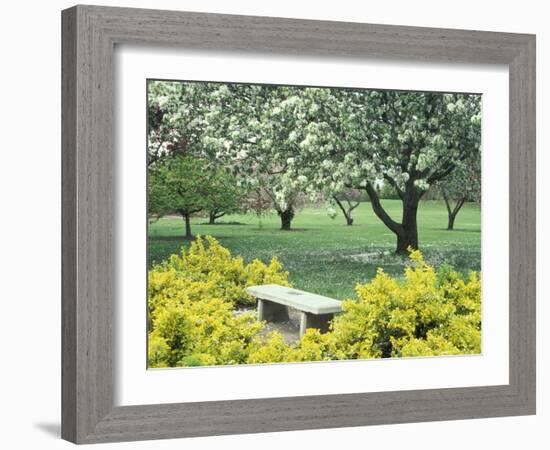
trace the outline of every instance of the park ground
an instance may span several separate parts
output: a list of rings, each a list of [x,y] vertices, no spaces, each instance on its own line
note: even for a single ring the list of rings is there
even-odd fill
[[[401,276],[407,259],[394,254],[395,246],[395,236],[374,214],[369,203],[362,203],[354,212],[354,225],[347,226],[341,213],[331,220],[324,207],[305,207],[298,210],[292,224],[294,231],[280,231],[280,218],[274,213],[260,218],[254,214],[230,215],[220,218],[218,224],[208,225],[205,217],[196,217],[192,220],[193,234],[198,235],[212,235],[235,256],[240,255],[247,263],[256,258],[266,262],[276,255],[290,275],[289,279],[296,288],[342,300],[354,297],[355,284],[371,281],[379,267],[391,275]],[[428,263],[437,267],[446,262],[465,275],[471,270],[479,271],[481,267],[481,216],[479,204],[467,203],[458,214],[453,231],[446,230],[447,214],[444,203],[438,201],[425,201],[420,204],[418,212],[419,245]],[[190,244],[183,239],[184,223],[180,217],[170,216],[148,224],[148,267],[167,258]],[[401,202],[397,200],[382,200],[383,206],[393,218],[401,219]]]

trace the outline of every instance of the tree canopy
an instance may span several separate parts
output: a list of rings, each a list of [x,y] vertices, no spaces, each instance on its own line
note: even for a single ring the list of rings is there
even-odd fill
[[[164,153],[181,152],[207,158],[210,163],[222,166],[232,174],[241,186],[264,192],[281,218],[281,229],[290,229],[298,198],[304,195],[312,197],[321,195],[329,199],[349,189],[366,190],[374,212],[397,237],[397,252],[405,252],[408,247],[418,248],[417,211],[420,199],[430,186],[445,179],[467,159],[479,159],[481,127],[481,96],[471,94],[298,87],[268,85],[166,82],[151,82],[149,89],[149,149],[150,161],[156,160]],[[402,218],[391,217],[384,209],[375,186],[383,180],[393,188],[403,203]]]
[[[240,200],[245,193],[229,181],[227,173],[221,167],[211,167],[204,159],[176,154],[164,157],[149,168],[148,194],[148,209],[151,216],[160,217],[170,214],[178,214],[182,216],[185,222],[185,239],[193,239],[190,219],[192,215],[200,212],[217,213],[230,212],[240,207]]]

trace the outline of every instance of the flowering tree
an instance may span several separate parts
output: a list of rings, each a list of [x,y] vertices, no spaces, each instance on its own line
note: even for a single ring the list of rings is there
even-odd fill
[[[417,212],[420,200],[431,184],[442,182],[466,159],[480,153],[480,97],[476,95],[388,91],[363,91],[331,89],[329,94],[320,91],[322,116],[314,128],[311,123],[308,128],[313,130],[301,144],[310,148],[309,155],[316,148],[318,172],[316,182],[334,189],[345,187],[365,189],[369,196],[374,213],[397,237],[397,253],[405,253],[409,247],[418,248]],[[390,216],[381,203],[375,184],[379,180],[383,180],[394,188],[402,203],[402,216],[400,220]]]
[[[206,117],[208,127],[203,138],[203,143],[215,160],[222,161],[235,174],[240,183],[253,190],[260,191],[271,200],[272,206],[280,217],[282,230],[290,230],[300,196],[304,193],[313,194],[313,187],[308,178],[309,166],[298,167],[296,163],[301,150],[299,144],[304,137],[302,131],[306,125],[308,118],[307,111],[315,106],[306,89],[281,86],[249,85],[228,84],[219,86],[216,93],[210,98],[214,100]]]
[[[179,213],[184,217],[186,225],[185,238],[192,239],[190,219],[191,215],[201,212],[207,212],[211,223],[225,214],[242,210],[242,202],[245,192],[224,168],[214,160],[205,158],[206,154],[202,142],[207,126],[206,115],[209,110],[212,93],[216,92],[220,85],[213,83],[186,83],[170,81],[150,81],[148,85],[148,151],[150,207],[151,213],[157,216],[175,212]]]
[[[158,147],[162,150],[198,152],[228,169],[235,177],[238,184],[252,190],[260,191],[270,199],[281,220],[281,229],[289,231],[299,197],[322,194],[327,200],[349,189],[364,189],[369,196],[374,213],[397,237],[397,252],[405,253],[409,247],[418,248],[417,212],[420,200],[431,184],[443,182],[465,160],[480,153],[480,96],[476,95],[277,86],[203,83],[180,83],[156,94],[149,116],[165,125],[151,135],[149,148],[155,150],[157,142],[166,142]],[[382,204],[375,186],[382,181],[392,187],[402,202],[402,218],[390,217]]]
[[[186,83],[171,81],[158,81],[154,80],[148,82],[147,116],[148,124],[148,164],[151,165],[168,155],[177,154],[200,156],[204,155],[201,142],[206,124],[203,116],[208,109],[208,97],[210,92],[218,86],[210,83]]]

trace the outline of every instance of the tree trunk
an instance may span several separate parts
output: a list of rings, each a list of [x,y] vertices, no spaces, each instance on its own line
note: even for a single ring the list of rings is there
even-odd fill
[[[332,197],[342,212],[342,213],[346,219],[346,224],[349,225],[353,225],[353,210],[358,207],[360,202],[356,202],[354,206],[350,201],[346,200],[346,201],[348,205],[347,209],[341,201],[340,201],[336,195],[335,195]]]
[[[444,190],[442,189],[443,196],[446,206],[448,214],[448,221],[447,230],[453,230],[456,217],[461,208],[464,204],[467,198],[462,198],[458,200],[454,208],[451,208],[451,201]]]
[[[410,224],[399,233],[397,233],[397,243],[396,254],[402,254],[407,255],[410,249],[414,250],[418,249],[418,240],[417,225]]]
[[[368,182],[366,189],[370,199],[373,210],[377,216],[397,237],[397,241],[396,254],[408,254],[409,247],[413,249],[418,249],[417,211],[420,199],[423,193],[417,191],[412,180],[407,185],[405,191],[400,193],[403,207],[402,223],[395,222],[384,209],[381,204],[378,194],[372,185]]]
[[[448,217],[448,223],[447,230],[452,230],[454,229],[454,225],[456,214],[449,214]]]
[[[337,197],[338,196],[333,196],[333,198],[341,210],[346,220],[347,225],[350,226],[353,224],[352,210],[355,208],[350,206],[347,209],[343,204]]]
[[[185,223],[185,234],[184,239],[188,240],[192,240],[193,238],[192,232],[191,230],[190,213],[182,213]]]
[[[401,254],[408,254],[409,248],[414,249],[418,249],[418,238],[417,217],[417,213],[420,197],[415,190],[413,186],[405,190],[402,200],[403,208],[403,212],[401,228],[397,234],[397,244],[396,253]]]
[[[447,230],[453,230],[454,228],[454,223],[457,215],[460,210],[464,204],[466,200],[464,198],[459,200],[452,211],[449,211],[448,218],[448,223]]]
[[[222,217],[226,214],[225,212],[211,211],[209,213],[209,225],[213,225],[216,224],[216,220]]]
[[[295,214],[292,206],[289,206],[286,210],[282,211],[277,211],[281,219],[281,230],[283,230],[287,231],[291,230],[291,226],[292,218],[293,220]]]

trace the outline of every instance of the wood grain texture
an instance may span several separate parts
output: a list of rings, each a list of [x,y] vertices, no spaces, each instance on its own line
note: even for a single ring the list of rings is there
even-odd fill
[[[77,130],[76,121],[76,32],[75,9],[63,13],[62,22],[62,176],[62,331],[62,434],[66,439],[76,441],[76,413],[76,397],[75,393],[76,381],[76,340],[77,319],[76,310],[76,209],[76,134]]]
[[[535,38],[531,35],[318,21],[86,6],[76,6],[62,13],[62,106],[63,240],[62,321],[63,389],[62,437],[73,442],[82,443],[262,432],[527,414],[535,413]],[[112,346],[114,297],[113,226],[114,207],[113,152],[113,51],[115,45],[124,43],[261,53],[275,53],[336,58],[395,58],[403,60],[509,64],[510,73],[510,384],[502,386],[280,398],[160,405],[114,407]]]

